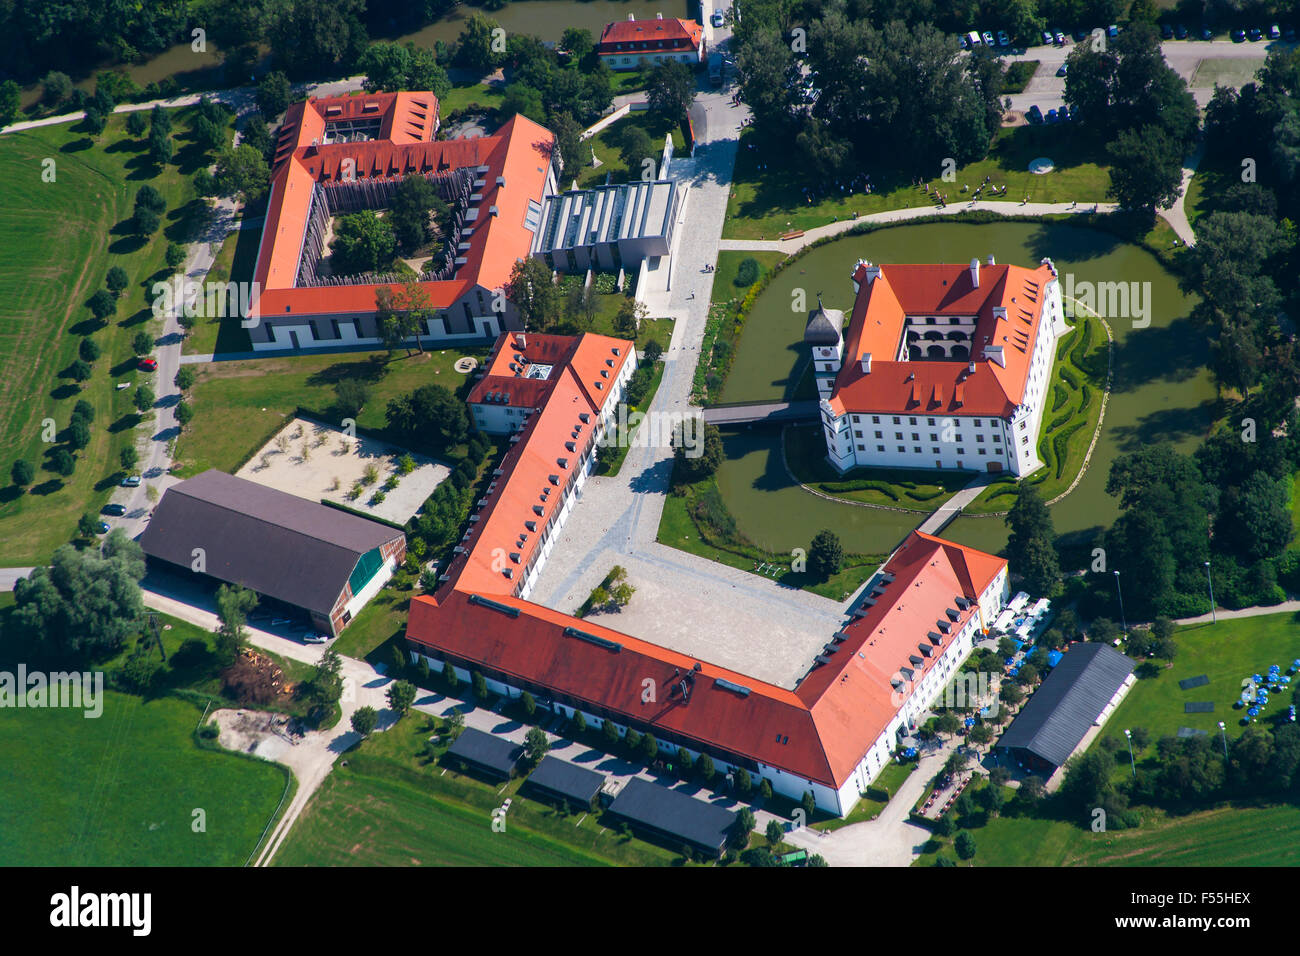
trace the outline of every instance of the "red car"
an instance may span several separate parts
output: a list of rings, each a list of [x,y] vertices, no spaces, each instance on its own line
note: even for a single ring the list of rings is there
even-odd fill
[[[138,363],[138,368],[143,371],[147,371],[151,372],[157,369],[158,363],[156,359],[152,358],[141,358]]]

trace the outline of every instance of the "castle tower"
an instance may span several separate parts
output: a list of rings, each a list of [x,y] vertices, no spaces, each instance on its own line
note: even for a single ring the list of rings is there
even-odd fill
[[[810,313],[804,335],[804,341],[811,349],[819,400],[829,398],[833,391],[835,379],[841,368],[844,344],[842,334],[844,315],[842,311],[825,308],[818,292],[818,308]]]

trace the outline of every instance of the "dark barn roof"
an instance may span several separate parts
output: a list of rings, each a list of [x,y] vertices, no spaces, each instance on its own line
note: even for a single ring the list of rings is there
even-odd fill
[[[535,770],[530,775],[527,782],[532,787],[540,789],[550,795],[557,796],[585,805],[590,803],[602,789],[606,779],[604,775],[581,767],[552,755],[546,755]]]
[[[192,567],[195,548],[203,548],[206,574],[226,582],[238,584],[287,603],[328,616],[362,555],[402,536],[402,531],[212,469],[173,486],[165,492],[139,542],[147,555],[183,567]]]
[[[448,754],[505,777],[509,777],[523,752],[523,747],[504,738],[471,728],[466,728],[460,734],[449,749]]]
[[[1132,660],[1104,644],[1083,643],[1074,645],[1063,657],[1013,721],[997,744],[1001,748],[1025,750],[1056,766],[1062,765],[1081,741],[1106,706],[1122,686],[1133,669]]]
[[[686,794],[663,787],[640,778],[632,778],[610,806],[610,812],[638,825],[663,835],[676,838],[714,853],[719,852],[737,816],[735,812],[698,800]]]

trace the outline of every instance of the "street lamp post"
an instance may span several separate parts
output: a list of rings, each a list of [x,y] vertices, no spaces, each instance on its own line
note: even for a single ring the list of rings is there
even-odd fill
[[[1126,618],[1122,598],[1122,590],[1120,586],[1120,573],[1117,569],[1113,571],[1117,592],[1118,601],[1121,613],[1122,630],[1126,637],[1127,629]]]
[[[1131,729],[1124,729],[1125,736],[1128,741],[1132,771],[1132,773],[1135,779],[1136,774],[1134,754],[1133,753],[1131,739]]]
[[[1228,757],[1228,748],[1226,740],[1226,733],[1225,722],[1219,720],[1218,726],[1221,731],[1225,756],[1225,761]]]
[[[1213,593],[1211,571],[1210,561],[1206,560],[1204,564],[1207,574],[1207,582],[1209,589],[1209,594],[1211,605],[1212,623],[1217,623],[1217,612]]]

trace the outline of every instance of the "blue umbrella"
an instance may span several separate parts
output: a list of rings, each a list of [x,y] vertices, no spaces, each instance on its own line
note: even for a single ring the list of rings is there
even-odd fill
[[[1253,717],[1258,715],[1259,711],[1259,707],[1251,707],[1247,712],[1249,716]]]

